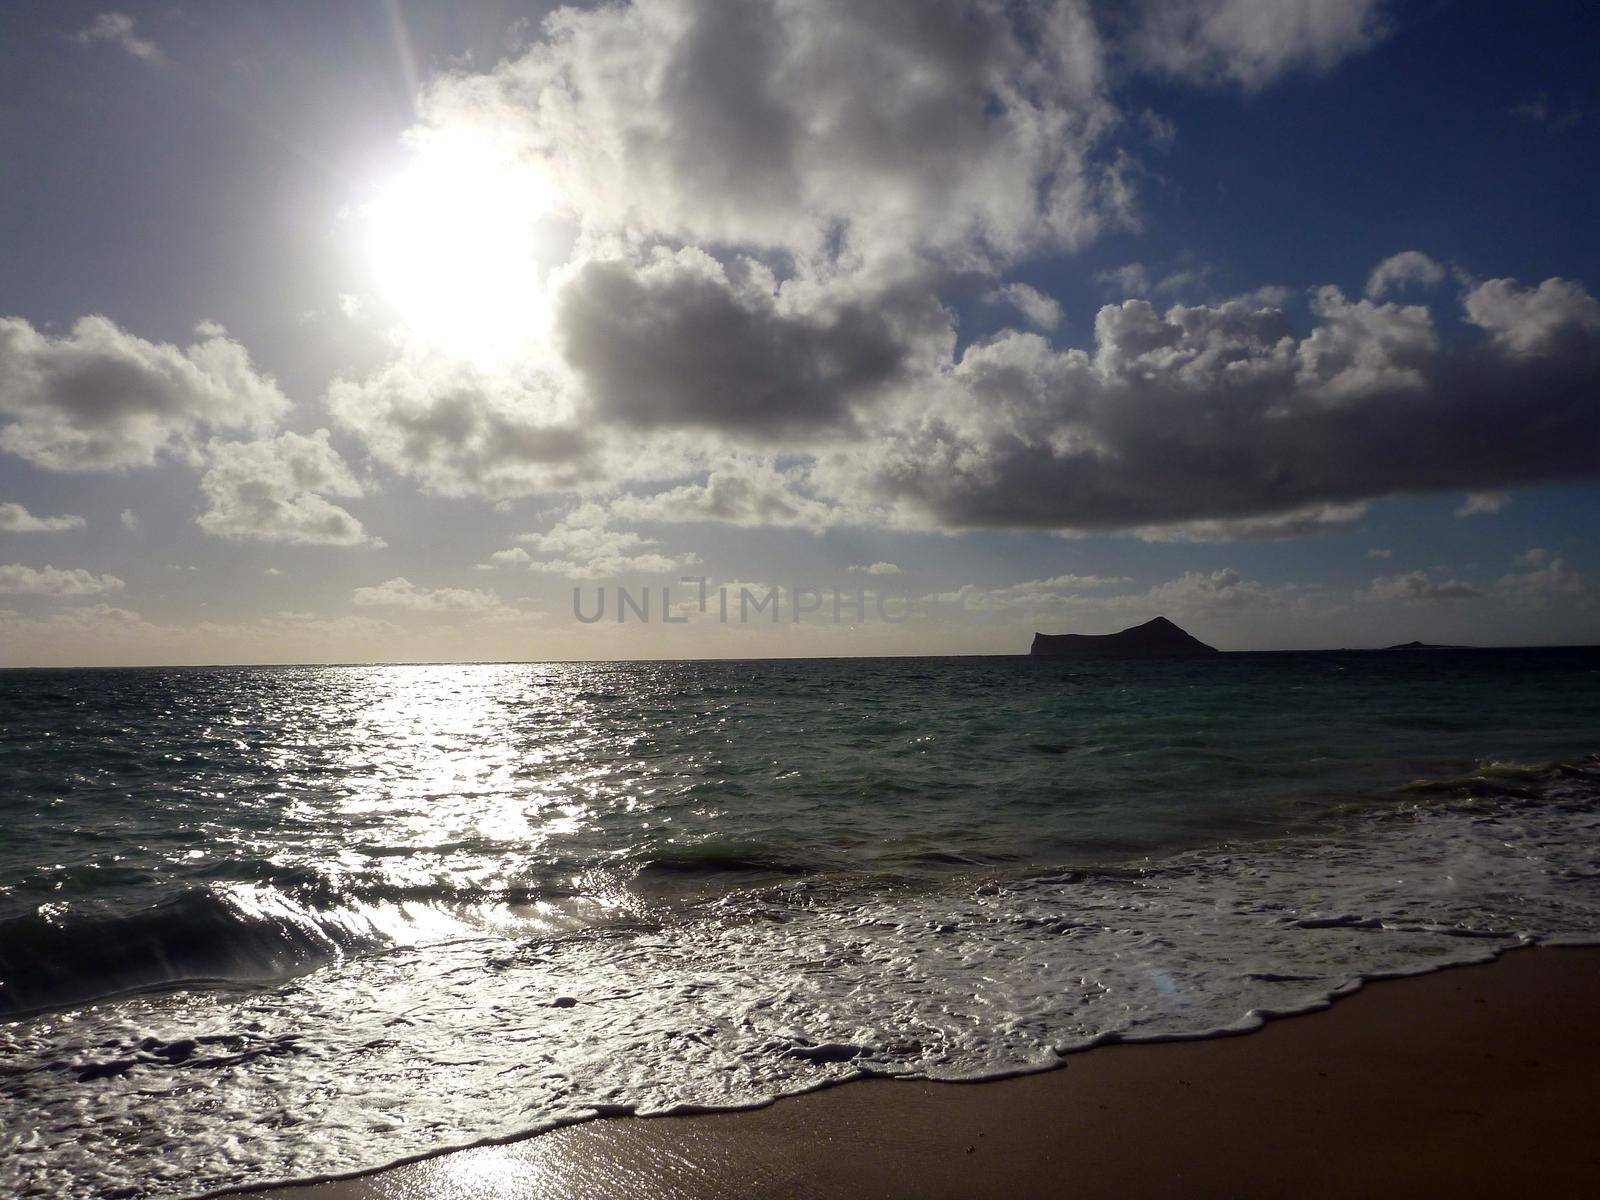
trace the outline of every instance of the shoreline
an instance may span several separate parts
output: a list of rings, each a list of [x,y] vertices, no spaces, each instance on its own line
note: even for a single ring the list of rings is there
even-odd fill
[[[1068,1055],[1060,1068],[977,1083],[860,1079],[780,1098],[760,1108],[655,1117],[603,1116],[498,1144],[450,1151],[342,1179],[223,1192],[283,1200],[487,1200],[491,1198],[856,1197],[1015,1195],[1333,1195],[1503,1194],[1507,1191],[1600,1194],[1600,1090],[1600,947],[1534,947],[1510,950],[1493,961],[1368,983],[1317,1011],[1271,1019],[1254,1031],[1193,1039],[1108,1044]]]

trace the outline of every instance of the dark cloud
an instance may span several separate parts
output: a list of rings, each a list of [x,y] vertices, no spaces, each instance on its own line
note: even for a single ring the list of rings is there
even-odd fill
[[[187,444],[200,428],[266,428],[290,407],[272,379],[255,371],[244,348],[208,322],[197,330],[200,340],[185,349],[147,341],[124,331],[102,316],[79,319],[68,336],[50,337],[20,318],[0,318],[0,420],[0,448],[46,468],[58,470],[99,470],[151,465],[160,451]]]
[[[599,418],[638,429],[700,427],[767,436],[793,434],[847,422],[851,406],[903,374],[913,350],[913,324],[919,320],[939,333],[948,321],[935,300],[924,292],[881,297],[873,304],[848,299],[811,312],[784,311],[773,294],[755,289],[735,290],[716,268],[667,260],[640,270],[620,262],[590,262],[562,289],[557,324],[565,359],[580,374]]]
[[[1578,286],[1555,279],[1530,290],[1500,279],[1477,287],[1464,298],[1467,312],[1487,338],[1443,346],[1425,310],[1319,294],[1317,327],[1297,337],[1282,312],[1238,302],[1157,312],[1143,300],[1108,307],[1099,315],[1095,353],[1053,350],[1037,337],[1013,333],[969,350],[930,402],[898,428],[885,425],[872,444],[824,461],[819,473],[823,488],[864,488],[869,499],[913,506],[938,525],[1097,529],[1292,514],[1316,505],[1345,504],[1396,493],[1502,487],[1600,474],[1600,306]]]

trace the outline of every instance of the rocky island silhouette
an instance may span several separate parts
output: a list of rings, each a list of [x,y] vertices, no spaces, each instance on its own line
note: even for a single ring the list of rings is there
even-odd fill
[[[1063,634],[1053,635],[1036,632],[1029,654],[1035,656],[1117,658],[1204,657],[1220,654],[1216,648],[1201,642],[1166,618],[1158,616],[1148,622],[1108,635]]]

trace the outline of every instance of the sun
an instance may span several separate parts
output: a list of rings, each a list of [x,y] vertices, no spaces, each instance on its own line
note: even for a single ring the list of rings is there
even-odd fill
[[[488,365],[514,356],[536,330],[544,312],[539,223],[553,212],[554,197],[548,178],[477,130],[459,128],[433,131],[412,138],[412,158],[405,168],[382,188],[365,210],[366,247],[379,291],[412,336],[445,353]]]

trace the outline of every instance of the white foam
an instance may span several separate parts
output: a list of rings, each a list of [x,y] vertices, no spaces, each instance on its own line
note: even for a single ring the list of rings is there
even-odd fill
[[[578,932],[523,944],[496,934],[404,947],[332,965],[275,990],[147,996],[0,1026],[0,1113],[8,1142],[0,1159],[0,1189],[56,1197],[95,1196],[121,1187],[140,1195],[173,1196],[246,1183],[326,1176],[609,1112],[661,1113],[745,1106],[857,1074],[969,1079],[1048,1068],[1069,1052],[1108,1041],[1181,1038],[1252,1029],[1267,1015],[1318,1009],[1363,981],[1486,959],[1518,943],[1600,941],[1600,878],[1592,856],[1600,815],[1587,782],[1538,801],[1484,801],[1415,806],[1354,818],[1338,832],[1197,851],[1115,872],[1066,874],[963,893],[821,899],[803,885],[717,904],[709,914],[656,929]],[[169,1046],[189,1037],[201,1049],[177,1063]]]

